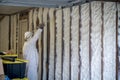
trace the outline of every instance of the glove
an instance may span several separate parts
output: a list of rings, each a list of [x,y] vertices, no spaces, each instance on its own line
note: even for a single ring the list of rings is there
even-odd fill
[[[39,27],[41,29],[43,29],[45,25],[43,24],[39,24],[38,28]]]

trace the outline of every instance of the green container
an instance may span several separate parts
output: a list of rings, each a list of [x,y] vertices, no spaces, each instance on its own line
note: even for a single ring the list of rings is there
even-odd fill
[[[6,60],[3,60],[3,64],[5,76],[6,74],[10,79],[17,78],[24,78],[25,76],[26,63],[28,62],[28,61],[20,59],[16,59],[14,62]]]

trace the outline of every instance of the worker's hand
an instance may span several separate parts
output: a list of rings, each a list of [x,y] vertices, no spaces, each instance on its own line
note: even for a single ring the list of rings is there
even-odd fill
[[[43,29],[45,25],[42,23],[41,25],[40,23],[38,27],[41,29]]]

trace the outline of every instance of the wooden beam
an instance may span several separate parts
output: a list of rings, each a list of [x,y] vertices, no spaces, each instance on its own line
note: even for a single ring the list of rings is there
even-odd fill
[[[3,17],[0,17],[0,23],[4,18],[6,16],[1,16]]]
[[[22,14],[28,12],[33,9],[35,9],[35,7],[33,7],[20,11],[10,14],[8,15],[14,15],[19,13]]]
[[[10,16],[10,14],[0,14],[0,16]]]

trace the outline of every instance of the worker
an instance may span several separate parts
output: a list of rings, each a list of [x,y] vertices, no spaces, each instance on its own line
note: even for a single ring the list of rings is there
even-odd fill
[[[28,63],[26,65],[26,75],[29,80],[38,80],[38,75],[37,71],[38,67],[38,52],[36,47],[36,43],[40,36],[44,26],[44,24],[40,24],[38,29],[35,33],[34,36],[32,32],[25,32],[24,36],[25,40],[25,42],[23,46],[23,58],[26,60],[28,60]]]

